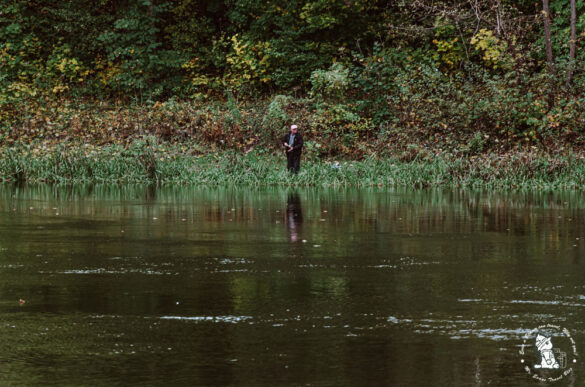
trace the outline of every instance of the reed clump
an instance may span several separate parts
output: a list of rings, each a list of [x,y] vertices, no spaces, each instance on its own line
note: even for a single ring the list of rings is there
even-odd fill
[[[444,154],[421,158],[406,158],[401,154],[379,157],[371,156],[358,161],[330,160],[304,157],[299,175],[291,175],[286,169],[286,162],[283,155],[265,150],[253,150],[246,153],[232,150],[207,149],[195,143],[170,143],[158,142],[153,138],[146,137],[125,145],[114,144],[101,146],[88,144],[62,143],[54,146],[38,143],[0,148],[0,182],[89,183],[127,183],[194,184],[206,186],[231,185],[254,186],[336,186],[340,187],[399,186],[420,188],[431,187],[466,187],[503,189],[512,188],[585,188],[585,167],[582,156],[568,155],[552,157],[545,154],[531,153],[489,154],[465,157]]]

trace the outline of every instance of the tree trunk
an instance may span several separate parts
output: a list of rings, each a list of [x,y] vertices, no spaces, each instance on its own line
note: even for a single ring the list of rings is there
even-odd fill
[[[546,48],[547,64],[549,80],[549,90],[548,105],[549,109],[553,107],[554,103],[554,74],[553,57],[551,40],[550,21],[550,17],[549,0],[543,0],[544,27]]]
[[[571,27],[570,50],[569,61],[569,66],[567,76],[567,81],[566,86],[567,88],[571,87],[572,80],[575,63],[576,47],[576,21],[577,17],[576,12],[576,0],[571,0],[570,4],[571,8],[571,19],[570,23]]]

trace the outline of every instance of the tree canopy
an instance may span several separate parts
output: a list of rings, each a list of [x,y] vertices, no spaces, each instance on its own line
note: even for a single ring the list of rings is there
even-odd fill
[[[327,69],[337,61],[353,68],[381,56],[397,59],[392,63],[416,62],[430,63],[443,72],[463,72],[468,64],[478,65],[492,73],[502,74],[515,68],[522,75],[542,71],[544,58],[541,5],[535,1],[479,0],[438,1],[322,0],[313,1],[287,0],[266,1],[256,0],[96,0],[2,0],[0,15],[0,86],[6,95],[8,90],[26,92],[31,86],[49,88],[54,94],[75,92],[91,95],[111,95],[146,94],[160,98],[229,89],[251,93],[294,88],[308,88],[312,71]],[[560,66],[568,59],[570,9],[568,0],[555,0],[551,4],[554,52]],[[585,19],[580,17],[577,28],[582,39]],[[578,12],[583,10],[584,4],[578,3]],[[577,62],[584,55],[579,52]]]
[[[563,127],[573,131],[582,116],[580,107],[585,77],[582,65],[585,53],[578,48],[585,35],[585,3],[572,0],[552,0],[547,13],[542,2],[531,0],[419,0],[408,1],[352,0],[172,0],[0,0],[0,118],[14,126],[13,116],[25,121],[32,101],[67,100],[114,100],[148,102],[209,98],[270,97],[279,94],[311,97],[318,112],[313,124],[328,127],[343,126],[359,133],[372,133],[385,126],[400,129],[423,126],[432,131],[473,127],[491,133],[504,133],[535,139],[545,129]],[[544,31],[548,22],[550,34]]]

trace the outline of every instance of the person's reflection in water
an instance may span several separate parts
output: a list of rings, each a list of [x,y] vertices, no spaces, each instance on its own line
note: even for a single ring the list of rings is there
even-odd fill
[[[290,238],[290,242],[296,242],[300,240],[300,231],[301,225],[303,221],[302,211],[300,198],[298,194],[293,192],[289,194],[287,202],[286,219],[286,223]]]
[[[145,193],[144,194],[144,198],[145,202],[151,203],[156,201],[157,193],[157,186],[154,184],[149,184],[146,189]]]

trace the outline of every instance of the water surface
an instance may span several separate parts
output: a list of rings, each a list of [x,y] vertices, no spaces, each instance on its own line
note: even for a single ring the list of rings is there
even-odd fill
[[[570,330],[579,351],[585,351],[585,266],[585,195],[578,193],[497,193],[469,191],[217,189],[95,186],[58,187],[42,186],[24,187],[0,186],[0,381],[3,385],[66,384],[281,385],[531,385],[518,353],[525,334],[542,323],[558,324]],[[584,385],[585,372],[579,361],[562,384]]]

